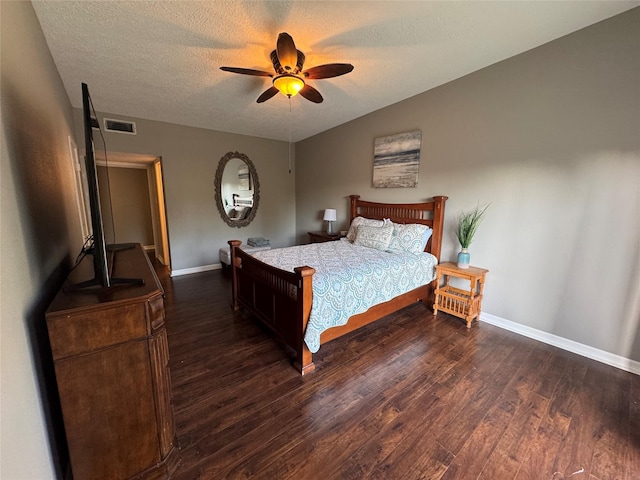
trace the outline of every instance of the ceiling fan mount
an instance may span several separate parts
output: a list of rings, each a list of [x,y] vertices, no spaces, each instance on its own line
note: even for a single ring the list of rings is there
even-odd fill
[[[279,34],[275,50],[272,51],[270,56],[275,74],[266,71],[235,67],[220,67],[222,71],[246,75],[272,77],[272,86],[261,94],[257,99],[257,103],[261,103],[273,97],[279,92],[290,98],[298,93],[306,99],[315,103],[322,103],[324,97],[314,88],[304,80],[328,79],[346,74],[354,69],[353,65],[344,63],[335,63],[320,65],[304,70],[305,54],[296,48],[292,37],[284,32]]]

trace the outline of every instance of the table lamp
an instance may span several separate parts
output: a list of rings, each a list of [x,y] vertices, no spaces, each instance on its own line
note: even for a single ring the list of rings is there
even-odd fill
[[[323,220],[328,222],[327,223],[327,234],[329,235],[333,235],[333,228],[332,226],[333,222],[337,220],[337,214],[336,209],[325,209],[324,214]]]

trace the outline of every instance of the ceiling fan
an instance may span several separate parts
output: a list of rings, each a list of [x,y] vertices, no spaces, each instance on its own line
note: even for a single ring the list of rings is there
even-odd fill
[[[257,103],[262,103],[271,98],[279,92],[290,98],[298,93],[309,101],[316,103],[323,103],[323,97],[315,88],[307,84],[305,80],[314,79],[323,79],[335,77],[349,73],[354,69],[353,65],[344,63],[335,63],[320,65],[304,70],[305,54],[296,48],[293,38],[287,33],[279,33],[275,50],[270,55],[275,73],[252,69],[232,67],[219,67],[224,71],[247,75],[268,77],[272,78],[273,85],[258,97]]]

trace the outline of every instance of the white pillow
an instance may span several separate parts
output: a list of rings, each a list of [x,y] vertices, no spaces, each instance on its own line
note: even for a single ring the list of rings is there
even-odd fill
[[[347,234],[346,238],[353,243],[355,241],[356,237],[357,228],[362,225],[370,226],[374,226],[378,227],[383,226],[384,222],[381,220],[369,219],[362,217],[358,216],[353,219]]]
[[[360,225],[357,229],[357,234],[354,243],[356,245],[372,248],[384,251],[386,251],[389,247],[393,234],[394,226],[376,226]]]
[[[426,225],[418,224],[402,224],[394,223],[394,234],[388,248],[389,252],[400,252],[419,253],[423,252],[429,239],[432,234],[432,229]]]

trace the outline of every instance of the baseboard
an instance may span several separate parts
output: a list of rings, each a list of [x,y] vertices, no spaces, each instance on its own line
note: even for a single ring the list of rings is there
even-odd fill
[[[640,362],[636,361],[586,345],[540,330],[510,321],[481,311],[480,319],[481,321],[504,329],[542,342],[605,364],[639,375],[640,375]]]
[[[218,270],[222,269],[222,264],[218,263],[218,264],[207,265],[203,266],[189,268],[185,269],[173,270],[171,272],[171,277],[173,277],[191,274],[204,272],[214,270]]]

